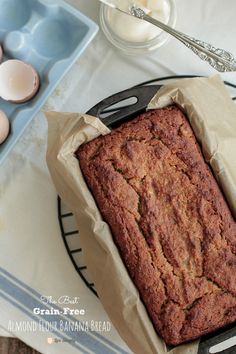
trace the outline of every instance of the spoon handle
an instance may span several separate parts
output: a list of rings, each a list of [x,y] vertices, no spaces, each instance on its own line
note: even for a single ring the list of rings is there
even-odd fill
[[[220,72],[232,72],[236,71],[236,62],[232,53],[219,48],[217,48],[208,43],[202,41],[189,36],[179,31],[175,30],[167,25],[149,16],[141,9],[133,5],[130,9],[130,14],[135,17],[142,19],[160,28],[174,37],[183,43],[187,47],[193,51],[200,59],[205,61],[209,63],[213,68]]]

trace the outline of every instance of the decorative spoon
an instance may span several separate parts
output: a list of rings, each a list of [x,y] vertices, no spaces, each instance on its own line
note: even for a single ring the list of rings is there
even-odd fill
[[[232,53],[219,48],[217,48],[210,44],[194,38],[174,29],[158,20],[155,19],[146,14],[145,11],[140,8],[134,4],[131,4],[128,11],[125,11],[119,8],[115,2],[111,0],[99,0],[109,6],[119,11],[130,15],[142,20],[144,20],[160,28],[164,31],[168,33],[177,39],[194,52],[200,59],[205,61],[209,63],[213,68],[220,72],[232,72],[236,71],[236,61]]]

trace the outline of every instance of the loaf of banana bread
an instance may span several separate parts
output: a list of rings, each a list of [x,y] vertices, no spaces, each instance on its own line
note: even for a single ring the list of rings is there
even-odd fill
[[[115,242],[125,265],[137,289],[155,328],[167,344],[175,345],[192,340],[226,325],[236,320],[236,223],[217,183],[210,169],[204,160],[202,153],[187,119],[180,109],[174,105],[166,108],[147,112],[114,130],[108,135],[99,137],[90,142],[79,147],[76,153],[85,179],[94,197],[104,219],[110,227]]]

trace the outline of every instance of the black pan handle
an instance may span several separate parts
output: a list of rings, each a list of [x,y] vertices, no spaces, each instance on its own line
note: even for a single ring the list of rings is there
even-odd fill
[[[105,125],[109,126],[115,123],[120,123],[128,117],[132,117],[134,114],[138,114],[144,112],[148,104],[153,97],[161,87],[160,85],[151,85],[149,86],[137,87],[126,90],[113,95],[107,98],[100,102],[87,112],[87,114],[100,118]],[[131,105],[121,108],[117,108],[117,110],[104,118],[101,117],[101,114],[110,107],[121,102],[133,97],[137,99],[137,102]]]
[[[209,338],[203,338],[199,345],[198,354],[210,354],[210,348],[211,348],[216,345],[222,343],[227,340],[235,336],[236,336],[236,329],[235,327],[214,336],[214,335],[209,336]],[[235,354],[236,352],[236,345],[233,346],[220,352],[218,353],[220,354]]]

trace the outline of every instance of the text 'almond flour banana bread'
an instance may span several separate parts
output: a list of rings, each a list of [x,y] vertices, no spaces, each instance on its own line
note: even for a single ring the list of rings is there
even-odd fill
[[[114,240],[131,277],[139,292],[155,328],[167,344],[176,345],[199,337],[236,320],[236,224],[209,167],[205,162],[188,121],[182,112],[175,105],[164,109],[150,111],[129,122],[122,125],[105,136],[101,136],[88,143],[81,146],[76,153],[84,176],[104,219],[110,226]]]

